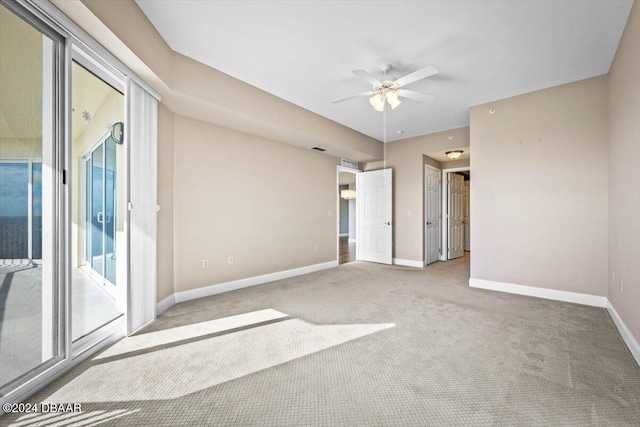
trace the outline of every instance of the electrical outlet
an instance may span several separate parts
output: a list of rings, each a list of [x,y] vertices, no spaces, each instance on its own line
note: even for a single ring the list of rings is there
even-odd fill
[[[207,260],[202,260],[202,268],[204,269],[209,267],[209,261]]]
[[[331,217],[332,216],[332,212],[330,209],[328,212],[328,217]]]
[[[233,256],[228,256],[228,260],[227,261],[228,265],[232,265],[234,264],[234,260]]]
[[[412,214],[411,210],[408,210],[407,215],[407,216],[411,217],[412,215]]]
[[[319,245],[315,245],[315,252],[318,252],[319,250]]]

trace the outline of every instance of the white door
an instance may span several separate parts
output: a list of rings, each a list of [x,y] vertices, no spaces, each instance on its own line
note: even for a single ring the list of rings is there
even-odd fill
[[[392,264],[392,169],[384,169],[375,171],[363,172],[356,175],[357,227],[356,260],[388,264]]]
[[[464,181],[464,210],[463,214],[464,232],[464,251],[470,251],[470,181]]]
[[[425,256],[427,265],[439,260],[440,250],[440,172],[425,165]]]
[[[464,190],[464,176],[453,173],[449,173],[448,182],[448,206],[448,245],[449,243],[448,259],[455,259],[463,256],[464,248],[464,229],[463,218]]]

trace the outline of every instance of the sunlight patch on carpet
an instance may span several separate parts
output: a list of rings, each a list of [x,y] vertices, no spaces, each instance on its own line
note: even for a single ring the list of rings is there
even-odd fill
[[[394,327],[395,323],[328,325],[314,325],[299,319],[289,319],[232,333],[161,349],[94,365],[65,385],[48,398],[45,402],[110,402],[144,400],[160,400],[175,399],[229,381],[233,380],[372,334]]]

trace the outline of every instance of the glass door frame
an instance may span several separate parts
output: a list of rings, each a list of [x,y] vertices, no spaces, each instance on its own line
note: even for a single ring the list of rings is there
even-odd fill
[[[82,252],[81,268],[85,268],[86,272],[93,278],[97,273],[100,277],[95,280],[104,282],[111,286],[106,288],[111,296],[116,299],[117,295],[114,291],[116,284],[109,280],[106,274],[107,265],[104,257],[108,256],[106,239],[107,229],[103,224],[102,237],[102,248],[103,264],[102,272],[96,270],[92,264],[92,240],[90,228],[91,221],[89,211],[92,210],[92,190],[93,181],[90,177],[89,162],[93,165],[93,153],[99,149],[102,151],[103,159],[102,191],[106,194],[107,188],[107,148],[106,146],[110,133],[108,132],[101,136],[99,140],[81,156],[82,161],[81,184],[79,194],[82,194],[81,213],[82,211],[81,220],[84,246]],[[109,222],[112,218],[115,227],[116,222],[117,206],[117,197],[114,196],[113,207],[114,213],[111,219],[105,221]],[[103,193],[103,210],[107,209],[107,195]],[[107,213],[103,213],[103,222],[105,220]],[[114,230],[114,246],[115,244],[115,232],[118,230]]]
[[[43,213],[42,258],[47,264],[47,275],[43,273],[42,282],[43,296],[43,318],[50,317],[52,324],[52,335],[49,341],[52,357],[8,383],[0,386],[0,403],[15,401],[13,397],[26,393],[36,384],[41,384],[44,378],[51,378],[58,366],[62,366],[68,358],[68,335],[65,327],[67,323],[67,296],[65,260],[66,243],[64,238],[59,238],[66,235],[65,181],[65,144],[66,126],[62,120],[66,114],[66,100],[63,95],[67,73],[65,59],[67,42],[64,36],[51,25],[46,18],[20,2],[0,0],[1,5],[41,33],[45,37],[51,40],[51,57],[45,61],[51,61],[50,71],[43,68],[43,93],[48,91],[49,100],[43,94],[42,119],[42,155],[38,159],[47,171],[50,182],[42,183],[42,198],[47,197],[49,217]],[[28,257],[32,258],[33,238],[32,215],[33,164],[36,159],[15,159],[16,163],[27,163],[29,172],[28,195]],[[45,60],[45,53],[43,49],[43,65]],[[15,160],[5,159],[11,163]]]
[[[50,278],[53,284],[53,305],[54,331],[53,342],[54,356],[47,361],[0,388],[0,404],[22,401],[87,358],[126,335],[126,307],[123,315],[82,339],[72,342],[72,297],[71,293],[72,269],[71,261],[72,182],[71,170],[78,166],[72,164],[71,81],[72,62],[76,61],[125,95],[125,129],[127,125],[127,94],[125,90],[126,73],[131,71],[48,1],[36,0],[0,0],[0,4],[32,26],[53,41],[51,117],[44,117],[43,129],[51,129],[51,146],[43,144],[43,170],[46,163],[51,169],[51,183],[42,187],[42,194],[50,195],[52,217],[46,225],[49,229],[47,240],[43,237],[43,251],[46,244],[50,246]],[[125,167],[120,176],[125,180],[125,191],[124,200],[129,200],[129,147],[125,141]],[[127,252],[121,256],[128,261],[129,232],[128,208],[124,210],[124,227]],[[128,77],[140,82],[145,87],[149,87],[132,74]],[[128,287],[128,262],[125,282],[123,286]],[[122,293],[125,300],[128,295],[128,290]],[[43,233],[46,226],[43,219]]]
[[[119,294],[115,294],[116,303],[122,310],[124,314],[113,319],[87,335],[73,341],[71,337],[72,319],[72,271],[70,250],[72,245],[70,243],[67,266],[68,272],[68,333],[70,342],[70,354],[76,358],[103,343],[115,334],[125,334],[126,329],[128,284],[128,243],[123,253],[117,255],[126,261],[122,266],[127,273],[120,276],[122,283],[118,283],[118,288],[114,287]],[[125,90],[125,76],[104,59],[83,45],[71,40],[68,55],[68,73],[67,96],[72,100],[72,64],[75,62],[116,90],[123,94],[123,99],[125,110],[127,103],[127,94]],[[119,174],[125,183],[125,190],[124,199],[128,201],[128,179],[129,145],[127,140],[124,144],[124,170]],[[78,177],[80,181],[78,189],[79,198],[86,199],[87,188],[83,171],[79,171]],[[90,154],[101,144],[103,144],[103,155],[106,149],[104,136],[92,146],[88,152]],[[128,242],[128,212],[125,212],[124,238]],[[67,155],[67,164],[71,167],[78,167],[73,162],[71,149],[69,149]],[[71,135],[71,104],[69,103],[67,112],[69,135]],[[86,207],[83,202],[81,206],[82,213],[81,226],[85,226]],[[72,200],[67,200],[68,209],[72,210]],[[70,196],[74,183],[71,181],[68,190]],[[85,166],[84,157],[81,157],[83,170]],[[127,124],[126,112],[124,119],[125,128]],[[71,147],[72,142],[70,137],[67,145]],[[83,256],[87,249],[86,246],[83,251]],[[70,226],[71,218],[67,219]],[[103,259],[103,271],[105,263]],[[106,280],[104,274],[102,280]],[[84,196],[80,196],[81,192]]]

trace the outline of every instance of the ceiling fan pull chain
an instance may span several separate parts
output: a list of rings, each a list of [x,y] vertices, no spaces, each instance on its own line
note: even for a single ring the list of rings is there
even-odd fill
[[[386,120],[387,112],[387,108],[384,108],[383,113],[383,169],[386,169],[386,150],[387,130],[387,125]]]

